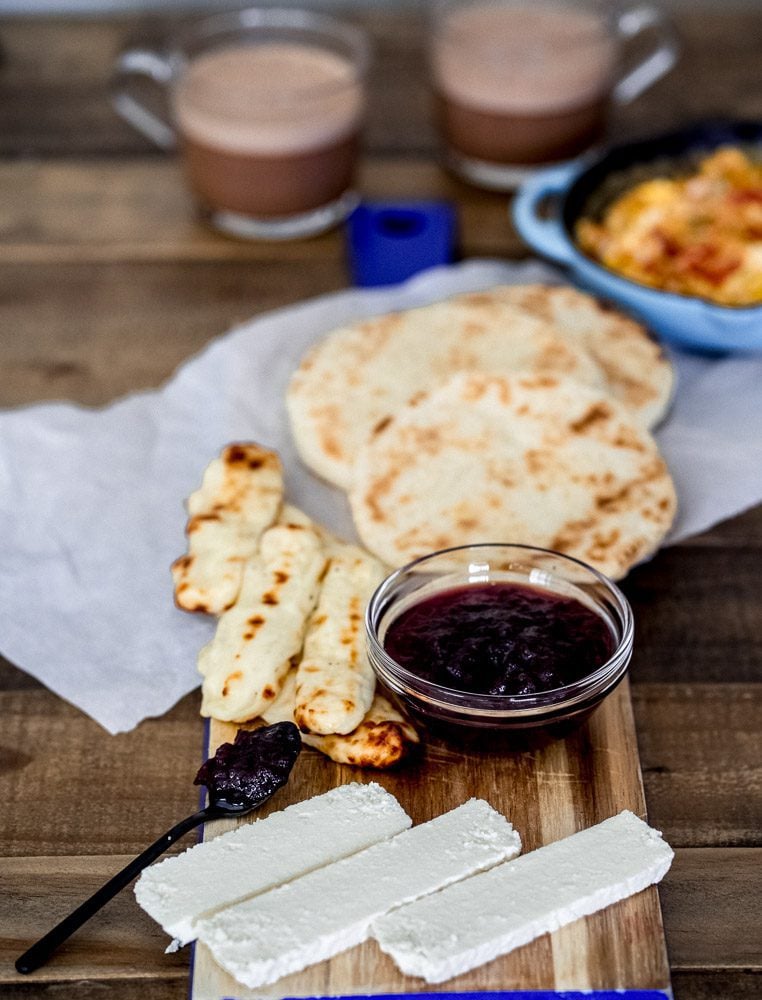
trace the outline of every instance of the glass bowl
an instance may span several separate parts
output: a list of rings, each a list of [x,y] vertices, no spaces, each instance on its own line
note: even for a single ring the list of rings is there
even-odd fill
[[[365,614],[369,660],[379,680],[404,703],[411,714],[445,735],[463,735],[479,730],[500,731],[533,741],[535,737],[561,737],[578,726],[616,686],[628,669],[633,647],[633,615],[626,597],[612,581],[581,561],[556,552],[531,546],[495,543],[470,545],[438,551],[423,557],[390,574],[372,595]],[[447,687],[423,677],[395,661],[383,645],[388,628],[407,609],[421,601],[451,589],[471,584],[513,583],[578,601],[602,617],[611,634],[613,650],[609,659],[586,676],[564,686],[529,694],[479,694]]]

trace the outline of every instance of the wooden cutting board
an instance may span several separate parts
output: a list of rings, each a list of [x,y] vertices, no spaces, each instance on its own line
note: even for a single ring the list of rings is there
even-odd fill
[[[370,772],[336,764],[318,752],[305,747],[287,784],[257,816],[261,816],[350,781],[377,781],[396,796],[415,824],[431,819],[473,797],[483,798],[508,817],[521,835],[526,852],[599,822],[626,808],[645,818],[645,805],[629,689],[626,679],[576,734],[535,751],[519,752],[463,750],[433,738],[428,738],[421,758],[396,772]],[[372,941],[254,992],[247,990],[219,968],[203,945],[195,945],[190,1000],[219,1000],[223,998],[333,996],[359,994],[581,990],[647,990],[671,997],[668,965],[657,888],[652,888],[537,940],[478,969],[435,987],[403,975]],[[233,740],[237,726],[214,722],[209,726],[209,748]],[[236,824],[218,822],[203,832],[206,840]]]

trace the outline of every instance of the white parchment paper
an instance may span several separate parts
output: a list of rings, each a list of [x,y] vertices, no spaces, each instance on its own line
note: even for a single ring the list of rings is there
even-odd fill
[[[349,290],[268,314],[230,331],[182,366],[160,390],[135,394],[97,411],[68,404],[48,404],[0,413],[0,649],[7,658],[91,716],[111,733],[130,730],[144,718],[161,714],[199,683],[195,663],[197,651],[212,634],[213,622],[175,610],[168,566],[185,548],[183,499],[199,484],[205,465],[232,439],[254,439],[280,451],[287,472],[287,498],[338,533],[354,538],[345,496],[316,479],[299,463],[291,442],[284,407],[287,380],[307,347],[325,332],[346,321],[430,302],[454,293],[504,283],[555,279],[544,266],[475,261],[422,274],[403,286],[377,290]],[[711,359],[675,354],[679,385],[672,412],[656,434],[676,482],[681,511],[671,541],[693,534],[762,500],[762,357]]]

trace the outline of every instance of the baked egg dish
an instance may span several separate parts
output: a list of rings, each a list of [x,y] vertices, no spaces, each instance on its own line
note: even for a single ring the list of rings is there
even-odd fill
[[[762,303],[762,165],[736,146],[723,146],[701,160],[692,172],[678,177],[658,177],[636,184],[609,204],[598,221],[587,216],[578,221],[574,232],[580,249],[607,268],[631,280],[666,291],[702,298],[719,305],[748,306]]]

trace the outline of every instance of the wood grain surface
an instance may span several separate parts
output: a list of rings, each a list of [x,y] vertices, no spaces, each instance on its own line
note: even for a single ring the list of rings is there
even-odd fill
[[[389,773],[364,773],[332,762],[314,750],[303,752],[286,787],[267,808],[267,813],[353,780],[376,780],[398,799],[415,824],[430,820],[474,797],[486,799],[495,809],[507,816],[521,835],[523,853],[587,828],[627,808],[644,817],[645,804],[628,682],[624,681],[575,735],[523,753],[454,746],[427,735],[420,759]],[[190,1000],[220,1000],[224,997],[302,997],[356,993],[474,992],[499,990],[669,988],[669,972],[657,890],[653,887],[504,956],[436,987],[402,974],[372,940],[253,992],[246,989],[216,965],[205,945],[196,944]],[[208,744],[212,749],[235,738],[236,725],[211,721]],[[203,839],[216,836],[224,824],[209,824]]]
[[[114,54],[130,41],[157,40],[169,30],[166,19],[144,15],[128,18],[3,18],[0,22],[0,407],[58,398],[98,406],[132,390],[159,385],[185,359],[237,321],[268,309],[346,286],[348,279],[341,233],[288,244],[250,244],[224,239],[199,225],[174,163],[160,155],[112,113],[107,84]],[[649,819],[677,849],[677,858],[660,889],[675,1000],[756,1000],[762,993],[762,946],[758,929],[762,871],[762,596],[762,508],[758,507],[658,556],[632,573],[624,584],[638,620],[631,690]],[[0,660],[0,991],[2,999],[179,1000],[187,996],[188,956],[163,954],[166,938],[125,892],[76,935],[49,966],[28,978],[17,976],[11,963],[27,944],[197,803],[192,781],[199,762],[199,694],[191,694],[163,718],[147,720],[133,732],[113,737],[15,667]],[[356,17],[370,29],[375,47],[371,111],[361,189],[368,197],[445,196],[458,206],[463,256],[522,257],[526,252],[508,222],[507,199],[473,190],[448,177],[436,166],[423,59],[425,32],[417,16],[367,7]],[[677,6],[674,13],[683,48],[679,70],[612,119],[611,139],[649,133],[702,116],[762,118],[759,66],[762,9],[729,4]]]
[[[10,857],[2,860],[0,887],[0,985],[3,997],[12,994],[14,984],[27,990],[35,983],[72,985],[86,979],[137,984],[136,989],[146,988],[148,979],[178,981],[177,989],[166,996],[187,996],[189,948],[168,956],[163,952],[169,940],[160,928],[141,911],[129,890],[116,898],[98,920],[91,921],[59,951],[55,961],[28,979],[17,976],[12,963],[31,940],[63,916],[129,861],[133,854],[108,855],[67,855]],[[712,969],[722,973],[725,982],[735,975],[759,973],[758,943],[748,927],[759,907],[754,886],[759,867],[759,850],[726,848],[677,848],[675,861],[659,890],[665,920],[675,929],[669,943],[669,956],[677,995],[686,976],[704,971],[709,985]],[[717,922],[696,918],[710,910],[719,917]],[[718,999],[735,994],[717,992]]]
[[[120,156],[156,151],[113,113],[107,87],[115,54],[130,44],[163,44],[183,16],[149,16],[83,20],[5,18],[1,27],[5,66],[0,94],[0,153],[9,156]],[[743,118],[762,119],[762,94],[756,74],[760,34],[760,11],[754,7],[730,2],[722,5],[678,5],[673,14],[682,49],[680,69],[661,81],[658,87],[615,113],[609,133],[616,138],[660,131],[702,116],[730,114]],[[375,157],[399,154],[430,158],[437,145],[431,119],[426,74],[426,41],[425,4],[395,3],[393,13],[370,5],[342,6],[342,12],[368,30],[373,46],[367,149]]]

